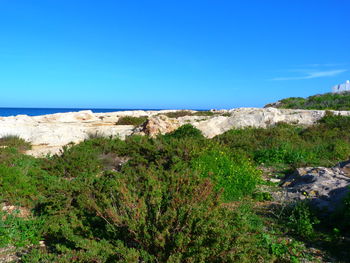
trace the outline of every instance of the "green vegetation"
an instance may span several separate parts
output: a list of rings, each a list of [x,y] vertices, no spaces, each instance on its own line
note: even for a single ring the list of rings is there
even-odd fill
[[[232,130],[213,139],[206,139],[199,130],[190,125],[184,125],[174,132],[154,138],[143,136],[130,136],[124,140],[94,136],[79,144],[65,147],[62,154],[44,158],[34,158],[21,153],[17,144],[0,149],[0,204],[9,204],[29,209],[33,215],[23,218],[3,211],[0,215],[0,247],[13,246],[26,248],[26,253],[21,258],[22,262],[205,262],[298,262],[304,258],[314,261],[307,248],[309,242],[320,245],[324,252],[337,255],[349,245],[343,235],[349,235],[350,209],[350,196],[335,214],[319,218],[317,211],[312,211],[305,202],[291,207],[279,206],[270,208],[271,193],[259,189],[266,185],[259,167],[263,166],[283,173],[297,166],[332,165],[350,156],[350,117],[333,116],[329,114],[313,126],[305,128],[282,123],[266,129],[252,128]],[[42,239],[45,243],[44,247],[37,245]],[[350,256],[342,254],[343,259]]]
[[[116,124],[117,125],[130,125],[137,126],[141,125],[147,121],[147,117],[143,116],[139,117],[125,116],[124,117],[120,117]]]
[[[253,193],[261,179],[261,175],[259,170],[257,170],[247,158],[243,156],[233,155],[224,149],[218,149],[212,149],[202,152],[200,156],[193,160],[193,167],[202,177],[211,179],[215,184],[216,191],[224,190],[222,196],[225,201],[232,201],[239,200],[245,196]]]
[[[177,118],[187,116],[213,116],[217,113],[210,111],[195,111],[181,110],[179,111],[169,112],[161,115],[164,115],[170,118]]]
[[[255,164],[276,167],[280,169],[284,169],[307,166],[324,166],[328,167],[334,165],[340,161],[348,159],[350,154],[350,117],[327,115],[320,120],[318,124],[305,128],[293,125],[281,123],[267,129],[257,128],[251,128],[232,130],[213,139],[223,146],[229,147],[231,151],[237,151],[246,156],[254,160]]]
[[[286,215],[286,225],[297,235],[305,239],[311,239],[315,237],[314,225],[316,225],[320,223],[320,222],[314,214],[307,203],[305,202],[300,202],[289,208],[289,211],[287,211]]]
[[[330,110],[350,110],[350,92],[344,92],[342,93],[326,93],[324,94],[311,96],[306,98],[296,97],[287,98],[279,101],[277,104],[274,103],[266,105],[265,108],[270,106],[278,108],[297,109]]]
[[[31,145],[23,139],[18,136],[14,135],[6,135],[8,136],[1,137],[0,140],[0,147],[15,147],[22,151],[25,151],[31,149]]]
[[[39,218],[27,218],[25,219],[18,216],[18,210],[11,213],[0,212],[0,247],[10,246],[23,247],[31,245],[38,245],[40,240],[43,221]]]

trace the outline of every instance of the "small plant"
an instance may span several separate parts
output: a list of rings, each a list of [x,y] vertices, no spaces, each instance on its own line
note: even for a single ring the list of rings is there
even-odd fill
[[[314,229],[314,225],[315,225],[321,222],[314,216],[314,215],[310,209],[309,205],[305,202],[299,202],[289,209],[289,215],[287,218],[287,226],[296,234],[301,237],[305,239],[312,239],[315,235]]]
[[[106,136],[106,135],[98,131],[92,131],[87,133],[87,138],[88,140],[101,138],[105,138]]]
[[[269,201],[273,200],[271,193],[267,192],[254,192],[252,196],[254,200],[259,201]]]
[[[292,240],[287,240],[285,239],[281,240],[277,240],[272,236],[268,234],[263,233],[261,236],[262,242],[269,247],[270,253],[271,253],[277,257],[277,258],[282,259],[281,262],[284,262],[299,263],[301,258],[305,258],[305,256],[303,252],[305,249],[302,244],[303,243]]]
[[[147,117],[143,116],[139,117],[127,116],[122,116],[124,117],[120,117],[117,122],[116,125],[128,125],[139,126],[143,124],[147,121]]]

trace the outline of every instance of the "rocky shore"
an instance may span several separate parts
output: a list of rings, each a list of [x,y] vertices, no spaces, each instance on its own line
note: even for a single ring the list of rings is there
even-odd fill
[[[233,128],[254,127],[266,127],[281,122],[303,125],[310,125],[314,123],[325,115],[325,111],[319,110],[301,110],[266,108],[237,108],[237,109],[214,111],[210,116],[192,114],[175,118],[168,117],[170,113],[178,112],[173,110],[155,111],[129,111],[105,113],[94,113],[90,111],[85,111],[66,113],[61,113],[31,117],[26,115],[22,115],[7,117],[0,117],[0,137],[11,135],[16,135],[31,143],[34,147],[27,153],[36,156],[44,155],[50,153],[57,153],[65,145],[71,143],[77,143],[82,141],[90,136],[98,135],[105,136],[117,136],[123,139],[127,136],[134,134],[146,134],[154,136],[160,133],[164,134],[172,131],[184,124],[191,124],[202,131],[205,136],[210,138],[223,133]],[[124,116],[141,117],[147,117],[147,121],[143,125],[136,127],[132,125],[118,125],[118,120]],[[346,115],[350,116],[350,112],[346,111],[334,111],[334,114]],[[194,111],[187,111],[190,113],[197,113]]]

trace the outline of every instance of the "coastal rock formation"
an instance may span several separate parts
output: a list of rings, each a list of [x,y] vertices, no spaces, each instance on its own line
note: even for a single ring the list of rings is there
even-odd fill
[[[33,117],[22,115],[7,117],[0,117],[0,137],[11,135],[16,135],[28,141],[33,145],[33,149],[27,153],[37,156],[59,152],[62,146],[72,143],[77,143],[82,141],[90,136],[98,135],[103,136],[116,136],[122,138],[134,134],[146,134],[153,136],[159,133],[167,133],[172,131],[184,124],[191,124],[201,130],[206,137],[210,138],[223,133],[233,128],[256,127],[265,127],[281,122],[303,125],[311,125],[324,116],[325,111],[317,110],[301,110],[266,108],[237,108],[237,109],[217,111],[212,116],[198,116],[191,114],[177,118],[170,118],[164,115],[172,111],[129,111],[105,113],[94,113],[90,111],[85,111],[38,116]],[[135,127],[131,125],[117,125],[118,119],[124,116],[129,116],[136,117],[147,116],[148,120],[143,127]],[[346,111],[334,111],[335,114],[347,115],[350,116],[350,112]]]
[[[154,116],[149,118],[145,125],[143,132],[151,137],[154,137],[159,134],[163,134],[171,132],[175,130],[181,126],[180,122],[176,119],[171,119],[164,115],[157,115],[159,116]]]
[[[282,186],[285,187],[288,198],[288,201],[309,200],[312,204],[321,209],[327,209],[328,211],[332,211],[337,208],[341,201],[350,191],[350,177],[348,177],[346,171],[339,167],[329,168],[319,167],[315,168],[307,167],[305,168],[299,168],[282,183]]]
[[[201,130],[206,137],[211,138],[219,134],[221,134],[233,128],[255,127],[264,128],[277,123],[282,122],[292,124],[307,125],[311,125],[321,118],[325,115],[325,111],[319,110],[301,110],[287,109],[265,108],[239,108],[226,111],[231,115],[229,117],[223,116],[215,116],[207,120],[191,123],[196,127]],[[346,111],[334,111],[334,114],[337,114],[350,116],[350,112]]]

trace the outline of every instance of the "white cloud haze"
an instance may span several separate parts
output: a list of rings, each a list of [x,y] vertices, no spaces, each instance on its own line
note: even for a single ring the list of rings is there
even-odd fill
[[[306,71],[306,69],[303,73],[305,74],[303,76],[289,77],[278,77],[271,79],[275,81],[292,80],[299,80],[312,79],[316,78],[329,77],[336,76],[340,74],[349,71],[345,69],[338,69],[336,70],[328,70],[310,71]]]

